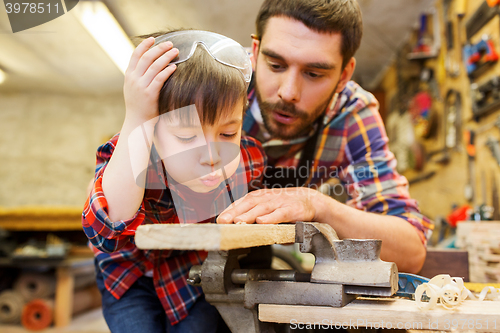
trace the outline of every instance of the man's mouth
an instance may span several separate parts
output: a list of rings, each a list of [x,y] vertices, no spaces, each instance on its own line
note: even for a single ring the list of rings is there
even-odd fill
[[[281,110],[273,110],[273,118],[277,121],[284,124],[291,124],[295,122],[295,121],[299,118]]]

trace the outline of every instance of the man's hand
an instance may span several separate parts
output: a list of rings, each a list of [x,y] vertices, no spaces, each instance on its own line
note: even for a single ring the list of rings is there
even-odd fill
[[[126,109],[126,119],[136,124],[141,124],[150,120],[158,116],[158,103],[159,93],[164,83],[176,69],[176,65],[168,65],[177,56],[179,51],[173,47],[171,42],[163,42],[152,48],[155,39],[151,37],[141,42],[134,51],[125,74],[124,94]]]
[[[307,188],[283,188],[279,189],[264,189],[251,192],[244,197],[238,200],[218,216],[217,223],[237,223],[241,222],[248,223],[275,224],[285,222],[308,221],[317,221],[317,208],[323,194],[317,191]]]

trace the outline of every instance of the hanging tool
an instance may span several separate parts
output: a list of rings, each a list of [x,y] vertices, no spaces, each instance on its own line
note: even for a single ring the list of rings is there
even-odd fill
[[[468,75],[471,77],[476,77],[483,73],[479,70],[486,68],[484,67],[497,61],[499,57],[497,51],[496,53],[494,42],[490,37],[485,35],[478,43],[474,44],[468,43],[463,48],[463,57]]]
[[[500,0],[486,0],[487,3],[489,7],[494,7],[499,4],[500,4]]]
[[[480,30],[487,23],[500,12],[499,8],[498,6],[490,7],[485,0],[478,8],[470,17],[470,19],[466,22],[465,26],[466,34],[466,39],[468,40]],[[461,7],[464,9],[465,11],[465,7]],[[457,13],[460,14],[460,12]]]
[[[496,110],[500,107],[500,76],[494,76],[483,84],[479,85],[476,83],[471,84],[471,93],[472,107],[473,115],[476,121],[480,118]]]
[[[461,131],[462,105],[462,100],[461,95],[457,90],[450,89],[447,93],[445,99],[445,148],[456,149],[460,145],[461,141],[461,137],[460,135]]]
[[[500,145],[499,140],[491,136],[490,136],[487,141],[486,144],[490,150],[498,165],[500,166]]]
[[[497,182],[494,171],[492,174],[492,198],[493,216],[493,220],[496,221],[500,221],[500,200],[497,186]]]
[[[431,52],[432,40],[428,31],[428,15],[426,14],[421,14],[420,19],[420,27],[417,40],[417,44],[415,46],[412,51],[412,53],[427,53]]]
[[[467,157],[468,155],[468,172],[469,170],[468,182],[465,189],[465,197],[468,202],[473,203],[474,201],[474,166],[476,153],[475,146],[475,132],[472,130],[466,130],[464,134],[465,138]]]
[[[477,133],[479,134],[489,130],[494,127],[498,127],[496,128],[500,129],[500,117],[499,115],[495,121],[484,125],[478,128]]]

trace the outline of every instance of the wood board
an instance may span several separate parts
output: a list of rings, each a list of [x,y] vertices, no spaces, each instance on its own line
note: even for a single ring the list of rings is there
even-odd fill
[[[312,325],[316,324],[316,328],[326,328],[343,327],[349,329],[354,329],[366,327],[379,328],[397,328],[409,330],[448,330],[488,332],[500,332],[500,302],[486,301],[481,302],[467,300],[453,310],[447,310],[439,305],[431,310],[421,310],[414,301],[402,299],[356,299],[342,308],[325,307],[259,304],[259,320],[265,322],[288,323],[298,328],[313,328]]]
[[[142,225],[137,228],[135,239],[137,247],[141,249],[165,249],[188,250],[204,250],[208,251],[221,250],[227,250],[277,244],[286,244],[295,242],[295,224],[270,225],[254,224],[190,224],[186,225],[174,224],[152,224],[150,225]]]

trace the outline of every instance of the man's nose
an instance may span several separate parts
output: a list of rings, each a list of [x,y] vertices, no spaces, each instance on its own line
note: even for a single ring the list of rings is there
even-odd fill
[[[296,103],[300,101],[300,88],[301,82],[299,73],[292,70],[290,70],[285,73],[283,73],[282,78],[278,92],[279,97],[285,102],[290,103]]]
[[[200,158],[200,164],[213,166],[218,164],[221,160],[220,151],[220,143],[213,141],[211,141],[207,140],[207,145],[203,147],[202,148],[202,152]]]

